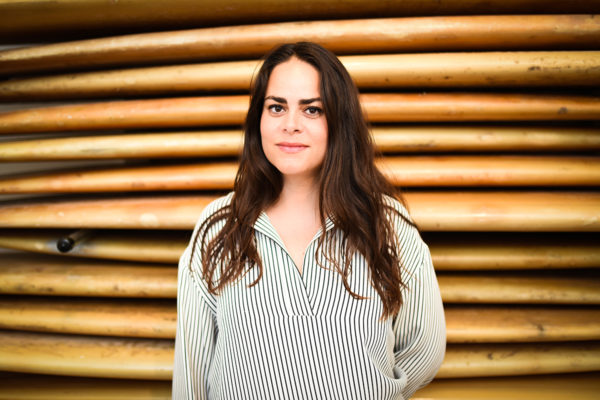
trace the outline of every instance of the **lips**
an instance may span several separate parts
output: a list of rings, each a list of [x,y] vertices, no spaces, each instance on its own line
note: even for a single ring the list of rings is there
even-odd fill
[[[301,151],[308,147],[308,146],[301,143],[281,142],[280,143],[276,143],[277,147],[281,150],[286,153],[296,153]]]

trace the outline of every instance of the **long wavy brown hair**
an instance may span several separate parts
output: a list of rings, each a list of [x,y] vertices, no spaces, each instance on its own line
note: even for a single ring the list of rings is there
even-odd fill
[[[319,194],[319,212],[322,228],[324,233],[327,216],[335,223],[334,231],[341,232],[343,254],[335,255],[330,232],[320,236],[316,255],[321,252],[341,276],[346,289],[355,298],[364,298],[352,291],[348,283],[352,255],[358,252],[364,256],[370,269],[372,284],[382,300],[383,308],[382,318],[393,316],[398,312],[402,303],[399,247],[390,216],[394,212],[404,218],[385,202],[385,195],[398,197],[396,190],[374,165],[375,149],[359,100],[356,86],[345,68],[334,54],[317,44],[306,42],[280,45],[267,55],[251,87],[250,106],[246,117],[244,144],[231,203],[208,217],[199,228],[193,243],[200,237],[200,248],[203,274],[210,292],[216,295],[228,284],[232,283],[251,268],[259,268],[258,277],[250,286],[256,284],[262,278],[263,266],[256,247],[253,226],[260,214],[277,200],[283,185],[282,175],[267,159],[262,149],[260,123],[269,76],[276,66],[294,57],[310,64],[320,72],[320,94],[328,128],[328,141],[326,153],[318,176]],[[211,240],[207,239],[210,228],[223,219],[225,224]]]

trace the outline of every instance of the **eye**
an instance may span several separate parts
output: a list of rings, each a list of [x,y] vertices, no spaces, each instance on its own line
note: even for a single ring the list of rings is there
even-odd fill
[[[279,104],[273,104],[268,106],[268,110],[272,112],[273,113],[278,114],[284,111],[284,107]]]
[[[305,111],[306,113],[311,116],[318,116],[322,115],[323,112],[321,108],[314,106],[310,106],[305,109]]]

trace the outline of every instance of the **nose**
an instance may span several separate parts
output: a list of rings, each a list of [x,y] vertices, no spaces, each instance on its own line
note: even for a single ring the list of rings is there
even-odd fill
[[[283,131],[290,134],[299,133],[302,131],[300,116],[300,111],[296,110],[290,110],[283,119]]]

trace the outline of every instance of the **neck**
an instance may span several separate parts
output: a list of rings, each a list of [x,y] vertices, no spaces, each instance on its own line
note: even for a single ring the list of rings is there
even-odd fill
[[[315,181],[315,179],[309,179],[297,177],[285,177],[282,190],[276,203],[282,206],[289,205],[293,205],[298,208],[305,209],[311,209],[318,213],[319,201],[319,192],[318,185]]]

